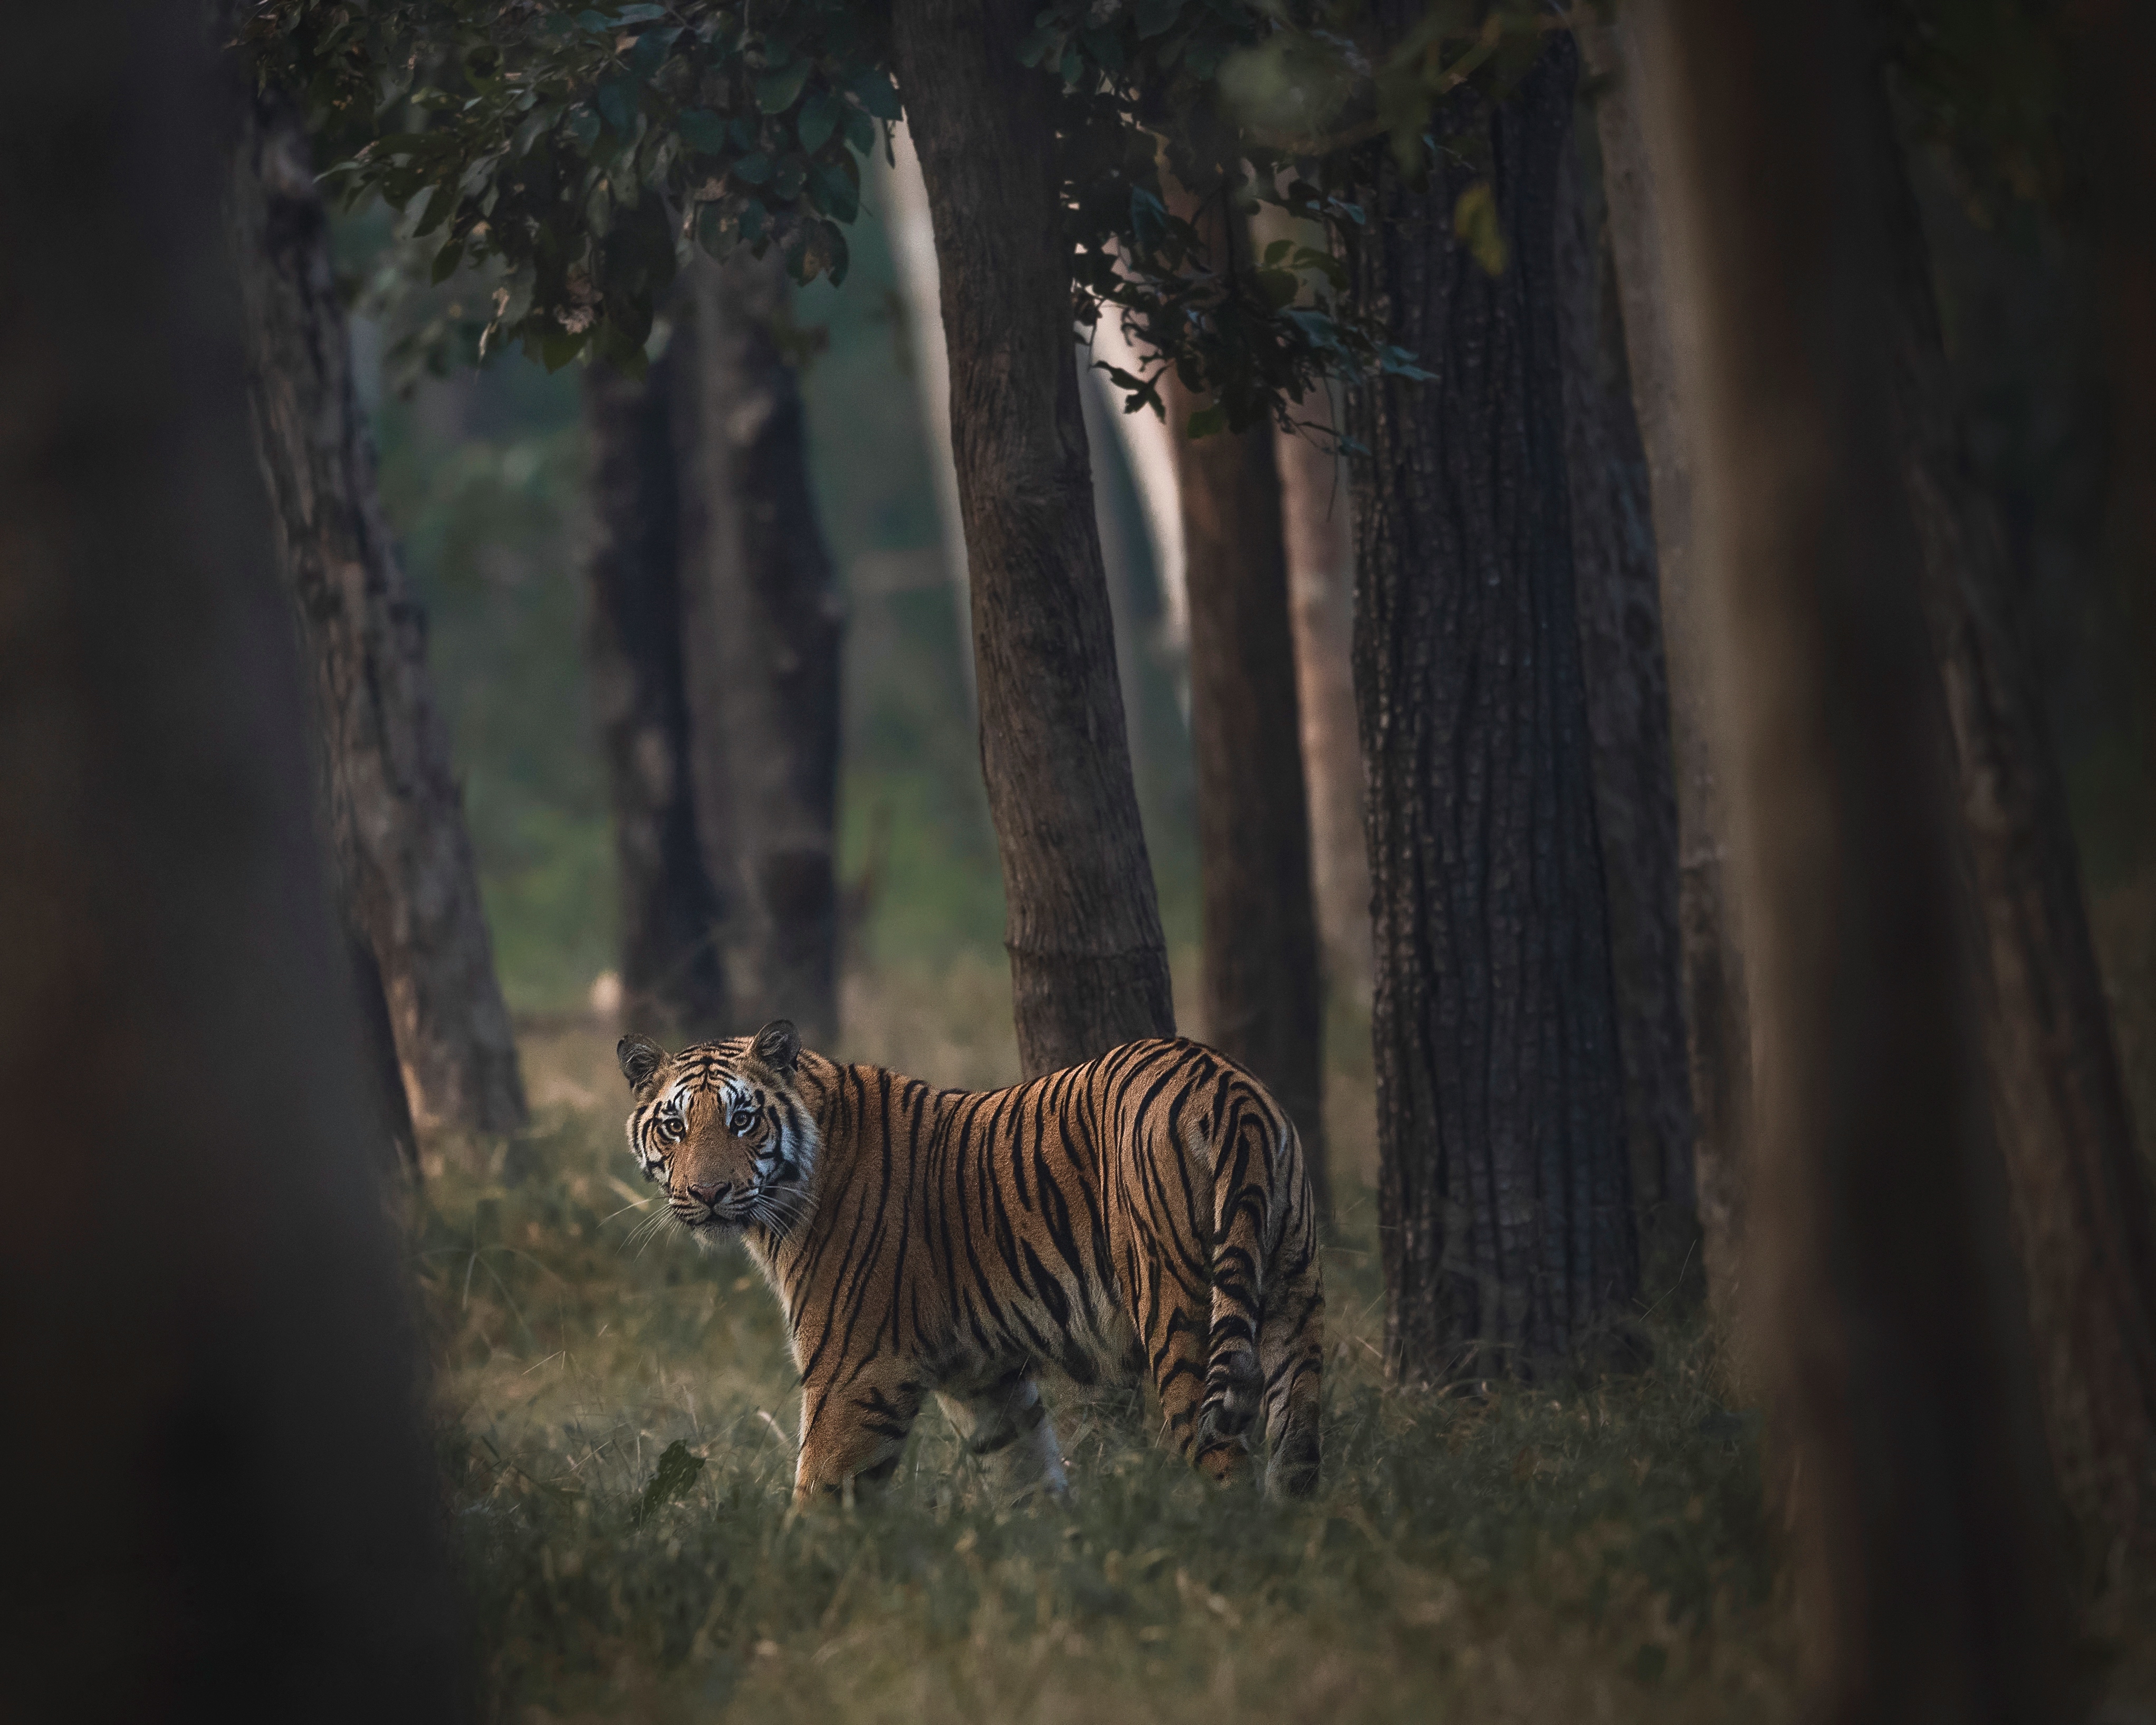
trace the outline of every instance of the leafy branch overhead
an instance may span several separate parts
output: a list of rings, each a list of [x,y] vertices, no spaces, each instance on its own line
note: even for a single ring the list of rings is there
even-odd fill
[[[873,0],[680,0],[595,9],[545,0],[259,0],[240,31],[261,73],[302,96],[329,161],[325,182],[354,204],[376,196],[403,213],[408,239],[426,247],[434,281],[470,267],[492,287],[490,305],[470,326],[475,358],[510,342],[556,368],[589,349],[634,372],[670,284],[692,253],[780,248],[795,279],[844,280],[865,161],[901,110],[891,78],[888,10]],[[1159,410],[1164,369],[1214,399],[1192,429],[1296,422],[1295,404],[1323,380],[1421,373],[1344,291],[1373,149],[1389,145],[1413,172],[1439,146],[1424,131],[1432,103],[1457,85],[1531,59],[1538,23],[1527,12],[1434,8],[1428,28],[1373,66],[1352,38],[1261,0],[1058,0],[1041,12],[1022,50],[1056,102],[1075,323],[1083,331],[1114,316],[1149,358],[1141,374],[1111,368],[1131,408]],[[1236,256],[1209,257],[1178,208],[1212,197],[1283,211],[1292,234]]]

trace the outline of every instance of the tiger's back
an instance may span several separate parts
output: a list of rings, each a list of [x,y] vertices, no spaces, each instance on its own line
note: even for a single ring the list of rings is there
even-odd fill
[[[1045,1363],[1086,1383],[1140,1359],[1158,1396],[1166,1440],[1217,1478],[1241,1472],[1260,1415],[1270,1445],[1267,1489],[1301,1496],[1315,1488],[1323,1296],[1309,1182],[1294,1127],[1257,1081],[1212,1050],[1184,1040],[1133,1042],[1086,1065],[1000,1091],[942,1091],[881,1068],[839,1065],[803,1050],[783,1024],[737,1042],[706,1045],[672,1055],[625,1039],[623,1065],[640,1096],[629,1132],[649,1174],[665,1179],[677,1217],[700,1234],[736,1224],[780,1296],[804,1389],[798,1493],[888,1473],[927,1395],[937,1394],[977,1451],[1006,1452],[1017,1481],[1062,1486],[1060,1461],[1034,1375]]]

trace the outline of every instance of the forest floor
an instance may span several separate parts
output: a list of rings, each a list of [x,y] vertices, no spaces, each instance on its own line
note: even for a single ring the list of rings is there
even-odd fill
[[[1001,1509],[932,1406],[885,1491],[798,1516],[788,1505],[798,1397],[774,1301],[737,1245],[706,1255],[655,1213],[621,1140],[626,1096],[600,1027],[566,1022],[527,1028],[523,1050],[537,1124],[506,1144],[435,1147],[410,1235],[489,1720],[1027,1721],[1744,1720],[1753,1725],[1794,1717],[1794,1639],[1775,1537],[1763,1517],[1758,1419],[1731,1398],[1708,1336],[1650,1312],[1657,1359],[1639,1377],[1466,1396],[1399,1390],[1383,1381],[1368,1058],[1348,1035],[1330,1065],[1328,1112],[1342,1209],[1327,1260],[1328,1345],[1322,1483],[1314,1502],[1283,1506],[1212,1486],[1149,1443],[1134,1395],[1049,1386],[1075,1492],[1072,1502]],[[850,983],[845,1055],[957,1084],[1004,1082],[1015,1072],[1003,980],[976,960],[942,972]],[[2156,1641],[2147,1594],[2115,1589],[2090,1624],[2089,1671],[2110,1725],[2156,1725]]]

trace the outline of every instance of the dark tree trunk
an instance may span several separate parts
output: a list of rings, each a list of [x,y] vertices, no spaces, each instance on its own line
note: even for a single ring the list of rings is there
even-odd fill
[[[1994,1121],[2007,1169],[2017,1246],[2027,1284],[2049,1445],[2064,1497],[2097,1558],[2118,1538],[2156,1549],[2156,1246],[2152,1246],[2150,1193],[2138,1154],[2108,1010],[2089,934],[2073,832],[2039,699],[2019,647],[1999,619],[2010,579],[2007,534],[1996,506],[1972,479],[1953,413],[1927,245],[1881,90],[1873,87],[1874,180],[1888,192],[1886,239],[1897,301],[1892,380],[1925,607],[1954,738],[1965,857],[1974,889],[1989,987],[1984,1023]]]
[[[668,347],[640,382],[601,362],[588,368],[583,386],[590,534],[583,563],[588,603],[585,645],[592,697],[608,770],[619,875],[623,1024],[686,1040],[733,1033],[721,945],[723,907],[701,850],[690,765],[693,753],[684,675],[682,582],[685,567],[693,575],[703,516],[701,489],[680,482],[696,475],[701,413],[693,310],[683,295]]]
[[[1623,1097],[1572,562],[1554,234],[1560,158],[1569,149],[1577,53],[1558,36],[1509,100],[1491,110],[1471,90],[1448,97],[1436,119],[1441,138],[1472,150],[1486,136],[1510,256],[1502,275],[1487,275],[1454,232],[1454,203],[1474,175],[1445,149],[1424,192],[1410,191],[1386,159],[1358,259],[1359,290],[1437,380],[1375,388],[1358,399],[1357,557],[1356,681],[1367,773],[1376,977],[1373,1020],[1390,1370],[1413,1380],[1570,1355],[1632,1301],[1638,1275]],[[1421,15],[1411,0],[1389,0],[1378,21],[1395,38]]]
[[[1631,398],[1647,463],[1667,676],[1678,855],[1678,957],[1695,1137],[1694,1194],[1710,1301],[1725,1333],[1736,1333],[1748,1159],[1745,1148],[1751,1086],[1751,1033],[1741,948],[1727,856],[1727,819],[1715,753],[1708,625],[1694,550],[1692,453],[1677,382],[1680,347],[1694,329],[1685,284],[1670,267],[1665,218],[1645,133],[1637,44],[1629,24],[1583,27],[1578,35],[1599,87],[1594,102]]]
[[[810,1044],[829,1047],[838,1032],[835,829],[843,613],[811,490],[798,382],[775,335],[789,291],[777,249],[759,261],[746,254],[693,271],[699,447],[695,470],[702,541],[683,614],[694,786],[706,869],[726,904],[729,980],[736,1013],[745,1027],[780,1015],[794,1019]]]
[[[1557,249],[1573,552],[1598,819],[1609,892],[1609,930],[1634,1193],[1640,1223],[1642,1276],[1653,1298],[1701,1283],[1693,1163],[1696,1136],[1681,999],[1677,817],[1672,775],[1669,700],[1647,466],[1635,413],[1609,243],[1574,150],[1560,162]]]
[[[1296,1124],[1320,1209],[1330,1209],[1322,1107],[1323,995],[1318,966],[1294,641],[1291,629],[1281,485],[1270,426],[1192,440],[1186,434],[1190,414],[1210,403],[1170,377],[1168,399],[1185,541],[1189,630],[1190,718],[1201,878],[1204,1022],[1210,1043],[1260,1078]],[[1249,228],[1217,193],[1201,200],[1175,192],[1174,212],[1194,224],[1215,270],[1250,266]]]
[[[134,0],[103,14],[112,35],[94,55],[59,12],[17,17],[0,75],[0,242],[10,259],[0,324],[0,1109],[13,1149],[0,1238],[0,1370],[14,1414],[0,1423],[0,1462],[11,1482],[0,1636],[9,1717],[100,1724],[245,1711],[264,1717],[433,1722],[461,1715],[456,1607],[415,1391],[416,1355],[393,1263],[355,1011],[310,813],[304,696],[249,441],[242,346],[218,212],[237,74],[209,85],[205,21],[196,8]]]
[[[1365,846],[1363,776],[1352,670],[1354,566],[1352,510],[1346,475],[1337,453],[1313,435],[1276,434],[1276,458],[1279,466],[1305,775],[1310,812],[1312,894],[1329,993],[1368,1006],[1371,975],[1370,885]],[[1331,400],[1322,395],[1302,403],[1296,417],[1330,429],[1333,423]]]
[[[1019,65],[1017,47],[1034,14],[1026,0],[899,0],[893,24],[901,88],[930,195],[950,363],[952,435],[968,551],[984,775],[1006,886],[1015,1020],[1021,1059],[1029,1074],[1062,1068],[1138,1036],[1173,1033],[1173,1009],[1165,951],[1131,769],[1091,482],[1070,316],[1070,254],[1061,238],[1048,78]]]
[[[248,102],[234,148],[226,214],[241,285],[256,449],[270,491],[280,567],[296,610],[343,915],[373,952],[414,1115],[421,1123],[504,1132],[522,1123],[526,1107],[511,1025],[496,978],[459,792],[426,665],[424,618],[392,547],[377,497],[373,450],[352,382],[346,315],[332,280],[325,208],[314,182],[307,141],[289,105],[275,95]]]
[[[1815,1716],[1849,1721],[2034,1720],[2056,1716],[2063,1629],[2022,1315],[2009,1256],[1999,1158],[1987,1132],[1949,798],[1950,741],[1918,592],[1921,568],[1895,418],[1893,293],[1878,151],[1888,147],[1858,6],[1673,0],[1647,17],[1642,56],[1666,114],[1673,252],[1701,313],[1699,351],[1686,377],[1702,501],[1701,570],[1713,597],[1758,1050],[1757,1177],[1750,1238],[1763,1297],[1762,1348],[1795,1550]]]

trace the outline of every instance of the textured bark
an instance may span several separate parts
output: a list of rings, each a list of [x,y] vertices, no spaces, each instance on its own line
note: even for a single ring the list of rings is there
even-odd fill
[[[1008,933],[1019,1055],[1029,1074],[1057,1070],[1142,1035],[1173,1033],[1173,1013],[1166,956],[1132,774],[1091,481],[1069,312],[1070,257],[1060,236],[1047,78],[1019,64],[1017,47],[1034,14],[1023,0],[899,0],[893,23],[901,86],[931,198],[950,366],[953,450],[966,526],[986,788],[998,839],[1009,916]]]
[[[759,261],[747,255],[695,270],[701,545],[683,620],[688,699],[695,734],[690,758],[706,867],[728,905],[728,972],[735,1009],[744,1024],[789,1017],[812,1044],[828,1046],[837,1032],[835,832],[842,609],[810,487],[798,382],[773,336],[788,290],[777,249]]]
[[[696,478],[701,414],[693,315],[679,318],[665,350],[641,382],[596,362],[584,375],[589,536],[583,562],[588,596],[586,654],[592,700],[608,771],[619,878],[623,1024],[682,1040],[733,1032],[721,947],[723,907],[701,850],[690,764],[692,751],[683,661],[681,585],[685,565],[693,567],[704,519],[701,493],[692,483],[683,497],[682,477]]]
[[[1356,682],[1367,775],[1376,977],[1373,1016],[1389,1370],[1411,1380],[1563,1357],[1588,1344],[1635,1293],[1636,1246],[1572,561],[1554,244],[1559,161],[1569,148],[1577,52],[1558,36],[1512,97],[1492,111],[1471,90],[1448,96],[1436,118],[1445,150],[1425,193],[1409,190],[1387,159],[1358,262],[1360,292],[1437,379],[1374,388],[1358,398],[1353,429],[1369,454],[1357,463]],[[1484,131],[1511,258],[1502,275],[1488,275],[1454,234],[1453,203],[1476,173],[1461,161]],[[1421,15],[1411,0],[1389,0],[1378,22],[1395,37]]]
[[[1309,808],[1306,796],[1280,475],[1270,426],[1192,440],[1186,434],[1190,414],[1210,403],[1170,377],[1168,395],[1184,536],[1189,623],[1190,716],[1200,867],[1204,1018],[1211,1044],[1260,1077],[1296,1125],[1320,1208],[1330,1207],[1322,1109],[1322,999],[1312,887]],[[1250,264],[1248,227],[1219,194],[1199,199],[1178,190],[1170,206],[1193,225],[1216,270]]]
[[[1634,32],[1625,24],[1583,27],[1578,34],[1599,86],[1594,105],[1630,392],[1648,470],[1667,676],[1678,854],[1678,952],[1695,1137],[1695,1197],[1711,1303],[1725,1327],[1738,1319],[1748,1161],[1746,1147],[1751,1086],[1751,1034],[1737,906],[1732,899],[1727,850],[1727,816],[1712,739],[1716,730],[1706,608],[1694,552],[1692,449],[1676,382],[1681,349],[1697,328],[1659,193],[1642,121],[1641,69]]]
[[[1894,418],[1892,283],[1876,151],[1888,147],[1856,3],[1792,8],[1765,0],[1671,0],[1644,17],[1643,59],[1670,131],[1659,151],[1691,301],[1701,309],[1700,349],[1683,382],[1698,430],[1702,577],[1710,584],[1758,1041],[1757,1192],[1748,1240],[1758,1265],[1774,1440],[1784,1481],[1815,1717],[1845,1720],[2033,1720],[2056,1715],[2063,1635],[2022,1312],[2006,1244],[2003,1184],[1984,1108],[1953,826],[1950,741],[1918,593],[1920,563]]]
[[[352,380],[346,316],[332,280],[324,205],[313,181],[307,141],[288,103],[273,95],[249,104],[235,144],[226,213],[241,285],[256,449],[270,494],[280,564],[296,610],[343,914],[373,952],[414,1114],[420,1123],[504,1132],[522,1123],[526,1108],[512,1034],[495,973],[446,730],[436,708],[425,661],[425,622],[381,518],[372,449]]]
[[[1599,829],[1609,892],[1610,944],[1625,1085],[1625,1111],[1645,1283],[1653,1297],[1697,1285],[1699,1234],[1694,1178],[1695,1126],[1681,996],[1678,827],[1672,773],[1669,701],[1648,471],[1633,404],[1611,254],[1604,226],[1587,193],[1577,151],[1568,151],[1560,166],[1557,249],[1572,542]]]
[[[1346,474],[1337,454],[1313,436],[1279,434],[1276,443],[1305,776],[1310,814],[1312,891],[1328,989],[1367,1007],[1371,987],[1370,886],[1365,843],[1362,763],[1358,735],[1352,669],[1354,566],[1352,511]],[[1306,398],[1297,418],[1328,429],[1334,424],[1329,397]]]
[[[0,1366],[16,1415],[0,1424],[0,1461],[11,1481],[0,1630],[8,1717],[99,1724],[230,1713],[331,1721],[444,1721],[460,1714],[457,1613],[414,1384],[416,1355],[393,1260],[353,1002],[310,813],[303,690],[249,441],[241,343],[218,206],[238,90],[206,79],[209,32],[196,8],[136,0],[107,10],[108,52],[82,54],[76,27],[58,13],[22,16],[0,73],[0,241],[10,258],[0,322],[0,1113],[8,1127],[10,1199],[0,1223]]]
[[[1889,192],[1885,234],[1897,291],[1893,382],[1904,470],[1918,547],[1922,599],[1944,688],[1958,763],[1961,832],[1985,951],[1984,1026],[1994,1122],[2009,1177],[2015,1238],[2030,1300],[2046,1432],[2061,1494],[2099,1558],[2116,1538],[2156,1549],[2156,1245],[2152,1245],[2150,1194],[2136,1147],[2109,1013],[2089,933],[2074,836],[2039,698],[2021,651],[2000,620],[2011,581],[2008,538],[1997,506],[1972,478],[1953,411],[1928,251],[1881,90],[1873,85],[1874,181]]]

